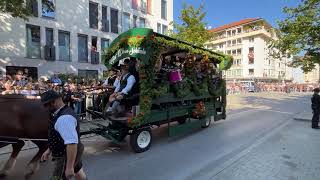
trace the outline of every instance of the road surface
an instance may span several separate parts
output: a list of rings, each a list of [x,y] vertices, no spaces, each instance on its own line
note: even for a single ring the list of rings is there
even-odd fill
[[[211,179],[219,174],[225,168],[226,163],[233,160],[253,146],[257,144],[261,143],[271,135],[279,131],[293,121],[294,116],[305,109],[310,107],[310,95],[306,94],[270,94],[264,93],[261,94],[233,95],[229,97],[229,107],[227,120],[216,122],[206,129],[200,130],[178,138],[168,138],[166,132],[167,128],[165,126],[160,128],[154,129],[154,140],[151,149],[145,153],[137,154],[132,153],[127,144],[116,146],[101,138],[95,137],[86,139],[86,154],[84,158],[84,166],[89,180],[160,180]],[[34,150],[29,150],[23,152],[18,160],[17,166],[10,176],[3,180],[21,180],[23,176],[23,171],[26,164]],[[47,180],[51,170],[51,164],[48,162],[41,165],[41,169],[34,177],[35,180]],[[6,153],[0,156],[0,165],[2,165],[8,156]]]

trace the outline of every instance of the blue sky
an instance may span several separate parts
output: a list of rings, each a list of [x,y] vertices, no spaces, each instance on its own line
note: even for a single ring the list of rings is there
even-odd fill
[[[276,21],[285,18],[285,14],[282,13],[282,8],[286,6],[292,7],[297,5],[301,0],[174,0],[174,21],[179,21],[178,19],[183,2],[194,5],[194,6],[198,7],[201,2],[203,2],[205,6],[205,11],[207,12],[207,16],[205,20],[208,26],[216,27],[243,19],[248,18],[253,18],[260,17],[265,19],[272,25],[276,27]]]

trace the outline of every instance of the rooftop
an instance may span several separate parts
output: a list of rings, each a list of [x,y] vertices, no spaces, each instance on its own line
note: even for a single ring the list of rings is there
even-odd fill
[[[230,28],[238,26],[245,24],[247,24],[255,21],[262,20],[262,18],[247,18],[249,19],[244,19],[239,21],[228,24],[209,30],[209,32],[217,32]]]

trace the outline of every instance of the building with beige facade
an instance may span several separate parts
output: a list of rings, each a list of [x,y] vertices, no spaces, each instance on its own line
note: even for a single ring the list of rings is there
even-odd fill
[[[306,73],[304,73],[303,78],[304,82],[307,83],[319,83],[320,78],[320,74],[319,65],[317,64],[315,68],[310,72]]]
[[[34,16],[29,18],[28,21],[18,18],[14,18],[7,14],[0,14],[0,74],[12,74],[19,70],[27,69],[35,79],[41,76],[49,76],[55,73],[73,73],[86,78],[101,77],[106,68],[102,62],[102,50],[108,48],[110,42],[114,39],[121,33],[131,28],[140,27],[146,27],[154,29],[155,32],[166,33],[170,23],[173,19],[173,0],[67,0],[26,0],[26,4]]]
[[[274,59],[270,55],[271,50],[269,47],[270,40],[276,38],[273,27],[263,19],[259,18],[254,18],[250,19],[246,19],[209,30],[214,33],[214,38],[205,44],[207,48],[215,51],[219,51],[234,56],[233,66],[223,74],[228,81],[248,81],[271,82],[278,82],[293,81],[293,73],[292,69],[286,65],[291,61],[291,58]]]

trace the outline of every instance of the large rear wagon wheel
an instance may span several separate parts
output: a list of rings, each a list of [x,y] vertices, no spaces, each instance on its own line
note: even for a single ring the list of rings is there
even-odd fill
[[[211,122],[211,117],[206,117],[205,119],[205,123],[200,127],[204,128],[208,128],[210,126]]]
[[[134,133],[130,135],[130,145],[133,151],[137,153],[141,153],[146,151],[150,149],[152,141],[152,137],[151,128],[147,128],[145,129],[137,130],[133,132]]]

